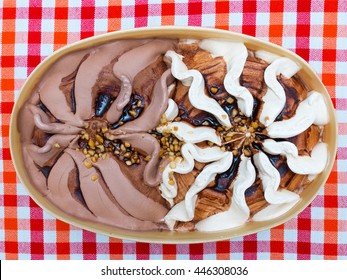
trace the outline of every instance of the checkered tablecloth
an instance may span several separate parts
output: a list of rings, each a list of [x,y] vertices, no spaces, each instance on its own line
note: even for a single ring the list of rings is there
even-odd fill
[[[347,1],[310,0],[296,1],[255,1],[137,0],[124,0],[76,1],[70,0],[48,1],[5,1],[0,1],[0,61],[1,67],[0,126],[0,259],[338,259],[347,259]],[[33,202],[16,176],[9,151],[9,123],[13,105],[25,80],[34,68],[47,56],[61,47],[84,38],[116,30],[122,30],[136,27],[161,25],[199,26],[220,28],[247,34],[278,44],[297,53],[311,64],[326,86],[336,108],[339,136],[337,156],[332,172],[325,186],[309,207],[296,217],[284,224],[270,230],[231,240],[198,244],[172,245],[149,244],[117,239],[85,231],[60,221],[49,215]]]

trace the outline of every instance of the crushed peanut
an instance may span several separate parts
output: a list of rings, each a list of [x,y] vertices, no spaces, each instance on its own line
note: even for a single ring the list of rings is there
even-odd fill
[[[219,90],[220,89],[216,86],[211,86],[210,88],[210,92],[213,94],[217,94]]]
[[[103,123],[98,122],[94,122],[86,123],[84,125],[85,130],[82,130],[80,137],[78,141],[79,148],[76,148],[76,150],[81,150],[85,157],[85,158],[90,160],[84,162],[85,166],[89,168],[100,159],[106,159],[108,154],[112,154],[129,166],[136,164],[140,164],[142,156],[135,148],[133,148],[129,142],[125,141],[124,142],[118,139],[108,132],[109,128]],[[143,155],[143,158],[148,157],[145,155]]]
[[[95,174],[91,176],[91,180],[94,181],[96,181],[98,179],[98,175],[96,174]]]
[[[229,128],[221,126],[219,126],[216,129],[218,135],[222,138],[222,143],[221,150],[226,151],[231,151],[235,157],[241,153],[249,157],[258,150],[258,147],[253,144],[259,144],[260,142],[262,131],[265,129],[264,126],[256,121],[254,121],[247,117],[240,111],[235,108],[231,110],[230,116],[230,120],[233,126]],[[209,146],[213,146],[214,144],[210,142],[206,142]],[[257,137],[260,136],[260,138]]]
[[[229,97],[226,101],[228,102],[226,103],[232,104],[234,101],[235,100],[231,97]]]
[[[174,161],[176,157],[180,156],[181,154],[181,148],[184,143],[184,142],[179,140],[176,136],[172,134],[172,132],[170,128],[166,129],[160,133],[155,130],[150,130],[149,133],[154,137],[155,137],[160,145],[160,154],[159,154],[161,158],[169,158],[170,161]],[[164,125],[167,124],[167,120],[165,114],[163,114],[160,121],[160,125]],[[178,126],[174,126],[172,130],[177,131],[178,130]]]
[[[89,161],[84,161],[84,163],[85,167],[90,168],[92,167],[92,163]]]

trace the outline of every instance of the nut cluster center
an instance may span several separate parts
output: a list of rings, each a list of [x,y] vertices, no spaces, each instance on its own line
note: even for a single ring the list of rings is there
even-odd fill
[[[143,157],[139,153],[129,142],[120,140],[113,137],[109,135],[109,128],[108,123],[95,119],[86,122],[79,138],[78,141],[79,150],[85,155],[85,159],[84,163],[87,168],[89,168],[100,159],[105,159],[107,156],[109,154],[117,158],[122,161],[129,166],[140,164],[140,159]],[[143,159],[147,161],[151,158],[147,156]]]
[[[258,152],[262,141],[266,137],[264,133],[265,127],[260,123],[250,118],[245,116],[243,113],[236,109],[234,109],[231,113],[230,119],[231,123],[231,127],[229,128],[223,127],[221,126],[217,128],[217,132],[218,132],[222,140],[222,150],[232,151],[235,156],[238,155],[243,154],[248,157],[249,157]]]

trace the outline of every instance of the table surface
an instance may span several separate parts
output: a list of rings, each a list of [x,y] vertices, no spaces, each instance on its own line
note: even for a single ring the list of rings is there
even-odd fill
[[[1,65],[0,126],[0,259],[347,259],[347,1],[294,1],[185,1],[159,0],[59,1],[6,1],[0,1],[0,61]],[[329,93],[336,109],[339,135],[337,157],[329,179],[315,200],[301,214],[280,226],[244,237],[217,242],[178,245],[150,244],[117,239],[79,229],[56,219],[48,214],[34,203],[17,177],[11,159],[9,145],[9,124],[12,108],[23,84],[30,73],[41,61],[55,50],[84,38],[112,31],[145,26],[157,26],[161,25],[202,26],[229,30],[254,36],[275,43],[295,52],[309,62],[321,78]]]

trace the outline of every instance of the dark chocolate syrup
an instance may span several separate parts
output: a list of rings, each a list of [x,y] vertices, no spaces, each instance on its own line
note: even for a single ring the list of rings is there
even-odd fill
[[[200,113],[196,116],[190,120],[191,124],[192,124],[195,126],[199,126],[203,125],[203,123],[207,122],[209,126],[216,127],[220,126],[220,124],[214,116],[208,113],[203,112],[201,113]]]
[[[261,101],[256,98],[253,97],[254,102],[253,103],[253,107],[252,112],[251,119],[255,118],[259,113],[259,112],[261,105]]]
[[[141,95],[137,94],[132,94],[129,102],[124,108],[121,116],[119,120],[115,123],[111,125],[111,129],[115,129],[125,123],[135,119],[141,114],[144,108],[144,99]],[[134,115],[130,115],[130,111],[134,111],[135,113]],[[139,106],[137,105],[139,100],[140,102],[141,100],[141,105]]]
[[[38,170],[43,174],[46,179],[46,184],[48,179],[48,178],[51,171],[54,166],[61,156],[63,155],[64,151],[62,150],[55,159],[53,164],[50,166],[41,166],[34,162],[35,165]]]
[[[218,192],[225,192],[229,187],[233,178],[236,176],[240,162],[240,156],[235,156],[231,165],[228,170],[224,172],[217,175],[216,178],[216,186],[212,188],[214,190]]]
[[[280,157],[280,155],[273,155],[266,153],[266,154],[273,166],[275,166],[278,161],[279,161]]]
[[[286,162],[282,162],[277,168],[278,172],[279,172],[281,177],[287,174],[288,170],[289,172],[290,170]]]
[[[257,150],[261,150],[262,148],[262,144],[254,142],[253,141],[252,146],[253,148]]]
[[[54,166],[44,166],[42,167],[36,164],[36,166],[41,173],[43,174],[46,179],[48,179],[50,172],[53,167]]]
[[[37,105],[42,111],[46,113],[50,113],[49,109],[46,107],[44,103],[40,100],[38,104]]]
[[[96,99],[95,108],[95,116],[98,117],[102,117],[104,113],[108,110],[114,99],[110,94],[108,94],[100,93]]]
[[[236,103],[236,102],[231,103],[231,104],[227,102],[221,106],[226,113],[227,113],[230,118],[231,114],[231,113],[233,109],[238,109],[238,107]]]
[[[269,138],[267,135],[261,134],[261,132],[265,129],[261,128],[257,128],[256,131],[257,132],[255,138],[257,139],[255,140],[263,141]]]
[[[253,185],[246,189],[245,194],[246,197],[250,197],[250,196],[254,195],[257,190],[257,186],[253,184]]]
[[[38,104],[37,103],[37,107],[38,107],[45,113],[55,119],[56,122],[61,123],[61,121],[55,117],[45,105],[41,100],[40,100]]]
[[[289,108],[288,101],[288,99],[294,99],[294,103],[299,103],[300,101],[297,94],[297,91],[293,88],[283,83],[281,79],[278,79],[278,81],[284,89],[286,97],[286,102],[284,106],[284,107],[280,113],[276,118],[275,121],[282,121],[283,119],[283,117],[287,112]]]
[[[75,185],[75,187],[73,191],[74,196],[76,197],[78,201],[80,201],[83,205],[89,209],[85,200],[82,192],[80,186],[79,170],[77,165],[75,161],[74,163],[76,172]]]
[[[75,91],[75,81],[74,79],[73,85],[70,92],[71,104],[71,110],[75,115],[76,111],[76,106]]]
[[[218,121],[212,114],[206,112],[202,112],[198,114],[193,118],[189,119],[188,120],[187,114],[184,114],[180,117],[183,119],[187,119],[192,125],[196,126],[200,126],[204,124],[205,122],[210,126],[214,128],[221,126],[221,125]],[[229,118],[233,109],[237,108],[236,102],[230,104],[226,102],[226,103],[221,106],[223,110],[228,114]]]

